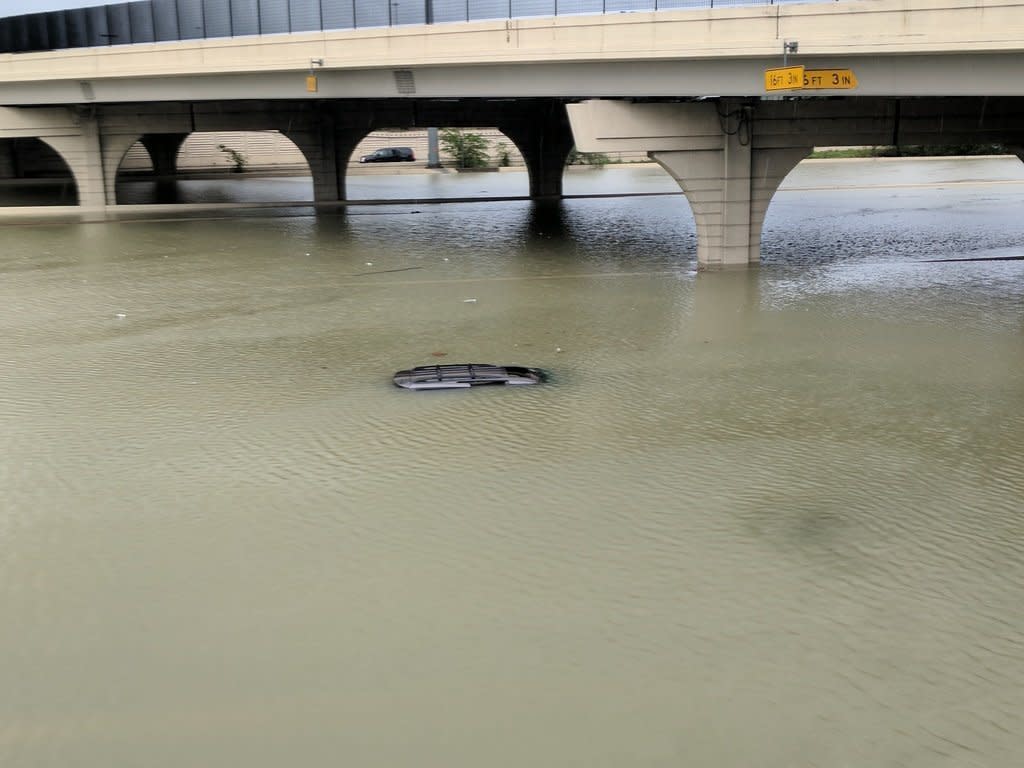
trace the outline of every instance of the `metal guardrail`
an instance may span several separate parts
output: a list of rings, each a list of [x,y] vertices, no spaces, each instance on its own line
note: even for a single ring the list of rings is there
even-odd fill
[[[12,53],[211,38],[295,33],[300,32],[516,18],[780,4],[807,0],[142,0],[131,2],[0,18],[0,53]]]

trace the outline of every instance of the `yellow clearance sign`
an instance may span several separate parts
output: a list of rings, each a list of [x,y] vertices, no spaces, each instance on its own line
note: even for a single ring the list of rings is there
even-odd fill
[[[796,66],[768,69],[764,71],[765,83],[765,91],[804,89],[804,82],[805,66]]]
[[[857,80],[852,70],[848,69],[829,69],[811,70],[804,70],[803,83],[803,89],[853,89],[857,87]]]
[[[856,88],[858,83],[855,75],[851,69],[806,69],[802,66],[765,69],[765,91],[794,90],[843,90]]]

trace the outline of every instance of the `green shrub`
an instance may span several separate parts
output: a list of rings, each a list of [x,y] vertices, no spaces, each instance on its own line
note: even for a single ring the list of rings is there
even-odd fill
[[[440,141],[445,150],[454,160],[457,168],[483,168],[488,166],[489,160],[488,151],[489,143],[482,135],[457,129],[444,129],[440,134]]]

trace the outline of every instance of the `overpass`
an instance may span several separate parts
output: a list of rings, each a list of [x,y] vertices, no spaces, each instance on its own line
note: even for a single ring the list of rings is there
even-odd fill
[[[751,6],[390,26],[0,54],[0,139],[39,138],[62,156],[75,177],[82,216],[99,219],[113,212],[116,171],[127,149],[141,139],[159,168],[167,169],[184,137],[192,131],[278,129],[294,140],[310,163],[317,202],[344,200],[344,168],[355,144],[375,128],[438,125],[495,125],[514,141],[526,160],[532,197],[559,196],[563,163],[574,142],[580,151],[645,151],[678,180],[698,223],[698,259],[704,267],[745,265],[758,262],[762,220],[778,183],[815,145],[999,143],[1024,147],[1024,79],[1018,76],[1024,40],[1024,0],[854,0],[823,4]],[[813,69],[845,69],[855,73],[856,89],[766,91],[764,72],[785,62]]]

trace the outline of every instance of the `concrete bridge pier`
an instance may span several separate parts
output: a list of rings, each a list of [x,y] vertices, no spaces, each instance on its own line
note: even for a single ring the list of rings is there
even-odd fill
[[[344,147],[345,141],[339,142],[332,125],[328,122],[318,128],[299,130],[282,128],[281,133],[294,143],[302,153],[309,167],[313,182],[314,202],[335,202],[345,199],[345,165],[347,157]]]
[[[297,123],[290,118],[285,125],[279,126],[278,130],[298,147],[307,161],[313,180],[314,202],[335,202],[346,200],[346,175],[349,158],[357,145],[372,129],[369,124],[353,124],[353,120],[323,109],[308,119]]]
[[[723,149],[655,152],[649,153],[680,185],[691,207],[696,224],[698,264],[702,269],[755,266],[759,264],[762,227],[769,204],[780,183],[791,170],[812,151],[812,147],[757,149],[751,147],[748,139],[745,144],[741,133],[725,134]]]
[[[85,221],[96,221],[105,219],[106,205],[115,203],[113,179],[107,184],[99,123],[94,114],[80,113],[73,116],[72,120],[77,130],[56,135],[43,135],[38,137],[51,146],[63,159],[70,169],[78,190],[78,210]]]
[[[172,133],[166,134],[150,133],[142,136],[139,140],[147,151],[152,162],[154,174],[157,178],[174,176],[177,171],[177,158],[181,147],[188,135],[187,133]]]
[[[644,150],[678,182],[692,208],[697,231],[699,268],[703,269],[742,267],[759,264],[762,226],[768,206],[782,179],[813,150],[812,140],[799,133],[773,137],[773,141],[757,145],[754,129],[754,105],[736,98],[701,102],[636,104],[624,101],[589,101],[567,107],[577,146],[582,151],[596,152]]]
[[[78,197],[78,209],[83,219],[89,221],[104,220],[108,207],[116,204],[116,175],[122,159],[132,145],[140,139],[140,134],[103,133],[99,119],[91,110],[57,109],[50,111],[12,113],[8,111],[4,117],[16,116],[9,123],[11,133],[38,138],[52,148],[67,165],[75,181]]]
[[[529,197],[536,199],[562,197],[565,163],[575,142],[564,104],[555,101],[545,103],[531,104],[528,109],[510,110],[496,122],[496,127],[512,141],[523,156],[529,175]]]
[[[156,201],[162,203],[172,203],[177,201],[177,189],[175,177],[177,173],[177,161],[180,149],[187,138],[188,133],[172,133],[168,134],[151,133],[142,135],[139,141],[146,149],[152,163],[156,189]],[[114,172],[116,178],[117,168]]]

